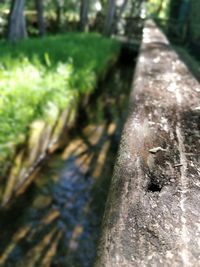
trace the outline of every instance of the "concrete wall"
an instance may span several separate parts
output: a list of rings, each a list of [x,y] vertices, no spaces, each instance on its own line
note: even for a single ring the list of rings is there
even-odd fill
[[[200,86],[177,55],[171,48],[166,38],[152,21],[148,21],[144,27],[142,43],[129,104],[129,115],[123,131],[119,153],[115,167],[103,222],[101,240],[100,238],[98,253],[95,267],[114,267],[175,266],[199,266],[200,258],[199,248],[200,240],[200,186],[199,169],[200,130],[198,122],[200,106]]]

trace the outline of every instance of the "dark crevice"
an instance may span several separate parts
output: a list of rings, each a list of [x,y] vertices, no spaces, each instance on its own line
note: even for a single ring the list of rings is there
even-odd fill
[[[160,192],[162,188],[161,186],[154,183],[150,183],[148,186],[147,191],[154,192]]]

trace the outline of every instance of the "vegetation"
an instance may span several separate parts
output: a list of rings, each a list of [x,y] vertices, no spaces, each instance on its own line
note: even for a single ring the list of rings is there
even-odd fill
[[[192,38],[192,42],[195,43],[199,44],[200,40],[200,19],[199,15],[200,7],[200,3],[199,1],[191,0],[190,3],[190,12],[189,16],[190,26],[190,38]]]
[[[198,30],[198,18],[197,14],[200,6],[195,0],[190,0],[190,6],[188,0],[150,0],[146,1],[138,0],[125,0],[121,1],[105,0],[90,1],[86,0],[64,0],[44,1],[32,0],[28,1],[22,0],[2,0],[0,4],[1,18],[0,23],[7,19],[7,27],[2,23],[4,28],[2,32],[7,33],[7,38],[11,41],[10,45],[6,40],[0,42],[0,86],[1,93],[0,102],[0,157],[7,156],[11,147],[23,139],[28,131],[30,122],[38,118],[55,116],[62,109],[72,101],[80,99],[80,95],[90,93],[95,87],[98,77],[102,75],[111,60],[117,57],[119,46],[116,42],[104,38],[96,34],[74,33],[46,37],[38,39],[29,39],[22,41],[17,40],[27,37],[27,33],[34,32],[41,36],[47,35],[52,30],[51,19],[53,14],[55,26],[57,33],[62,29],[66,30],[76,21],[74,28],[80,31],[90,30],[91,24],[90,15],[93,14],[93,30],[101,29],[101,33],[109,36],[117,30],[116,24],[120,24],[120,18],[129,18],[123,26],[131,31],[135,30],[129,24],[131,18],[141,16],[145,18],[144,13],[146,7],[146,17],[152,17],[158,20],[165,28],[171,36],[175,35],[180,40],[186,40],[187,45],[193,44],[197,50],[199,37]],[[28,22],[28,32],[27,29],[27,14],[32,14],[32,19]],[[69,13],[73,15],[69,23]],[[11,42],[19,42],[14,46]],[[100,19],[101,27],[97,24]],[[72,20],[76,14],[76,19]]]
[[[149,0],[147,3],[147,8],[148,14],[149,14],[154,17],[166,20],[168,18],[169,14],[169,8],[170,0]]]
[[[0,155],[1,159],[7,157],[14,146],[25,139],[28,132],[30,123],[36,119],[40,118],[54,120],[58,114],[58,112],[74,101],[78,101],[81,95],[88,94],[94,90],[98,79],[105,71],[111,62],[116,59],[119,51],[119,44],[115,41],[104,38],[96,34],[87,34],[72,33],[62,36],[48,37],[41,39],[33,39],[21,41],[15,46],[4,41],[0,42],[0,136]]]
[[[178,53],[182,61],[186,64],[188,68],[198,81],[200,82],[200,66],[199,62],[193,55],[189,54],[187,50],[183,47],[181,46],[173,45],[174,50]]]
[[[198,14],[200,7],[196,0],[124,0],[120,1],[110,0],[96,0],[92,1],[86,0],[32,0],[28,1],[22,0],[0,0],[0,35],[4,38],[0,42],[0,143],[0,162],[14,153],[16,145],[24,142],[29,132],[30,124],[37,119],[48,120],[54,122],[60,113],[65,107],[78,102],[81,96],[91,93],[94,89],[99,78],[103,76],[112,61],[116,59],[120,48],[118,43],[101,35],[109,36],[116,34],[123,34],[134,39],[140,36],[142,25],[142,19],[150,17],[156,20],[164,29],[170,38],[175,39],[179,44],[188,48],[196,55],[200,56]],[[90,34],[85,31],[100,32]],[[77,31],[72,33],[68,30]]]

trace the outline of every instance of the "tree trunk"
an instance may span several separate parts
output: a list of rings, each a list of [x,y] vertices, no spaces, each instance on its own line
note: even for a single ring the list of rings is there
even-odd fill
[[[39,33],[40,36],[44,36],[46,31],[45,22],[43,12],[44,14],[43,0],[35,0],[36,9],[37,13],[37,18]]]
[[[58,31],[61,30],[62,26],[63,9],[63,1],[61,0],[57,0],[56,3],[56,19],[57,29]]]
[[[120,19],[122,15],[125,10],[126,7],[128,3],[128,0],[124,0],[124,1],[120,7],[118,16]]]
[[[117,31],[118,24],[122,17],[122,15],[124,12],[128,3],[128,0],[124,0],[124,1],[120,7],[119,10],[116,21],[115,22],[115,28]]]
[[[56,18],[57,28],[59,31],[61,24],[61,16],[62,10],[61,12],[61,7],[59,4],[56,9]]]
[[[159,16],[163,6],[163,0],[161,0],[156,13],[157,13],[158,17]]]
[[[111,35],[113,28],[114,22],[114,18],[116,7],[116,5],[115,0],[109,0],[108,7],[108,9],[106,17],[104,31],[104,35],[109,36]]]
[[[7,34],[9,41],[14,42],[15,42],[20,39],[27,37],[26,25],[25,18],[23,12],[24,12],[24,8],[25,0],[12,0],[10,13],[9,15],[8,30],[8,34]]]
[[[89,2],[89,0],[81,0],[80,15],[80,22],[79,26],[81,31],[85,31],[86,25],[87,27],[88,18]]]

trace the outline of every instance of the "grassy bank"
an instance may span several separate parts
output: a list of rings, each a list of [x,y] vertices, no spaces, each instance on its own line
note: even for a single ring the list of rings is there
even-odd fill
[[[28,133],[30,124],[37,119],[50,120],[54,121],[61,110],[74,101],[79,101],[82,96],[88,94],[94,90],[98,79],[102,76],[111,64],[117,58],[119,51],[119,44],[112,40],[106,39],[96,34],[89,34],[72,33],[62,36],[48,37],[41,39],[31,39],[19,42],[17,45],[11,45],[4,41],[0,41],[0,160],[1,162],[11,155],[14,147],[18,144],[24,142]]]

